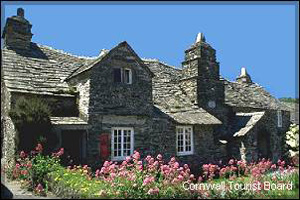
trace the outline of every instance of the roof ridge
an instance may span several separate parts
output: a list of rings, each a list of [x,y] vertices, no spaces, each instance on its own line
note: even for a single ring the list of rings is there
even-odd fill
[[[81,59],[91,59],[89,60],[95,59],[99,57],[99,55],[97,56],[82,56],[73,54],[60,49],[57,49],[47,45],[36,43],[35,43],[37,46],[47,48],[50,50],[55,51],[55,52],[63,54],[74,57]]]
[[[149,62],[154,62],[162,64],[166,66],[167,67],[169,67],[173,69],[182,70],[176,67],[177,66],[170,65],[167,63],[156,58],[141,58],[143,62],[144,61]]]

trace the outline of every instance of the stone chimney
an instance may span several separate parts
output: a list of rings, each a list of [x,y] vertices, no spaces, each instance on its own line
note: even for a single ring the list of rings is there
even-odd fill
[[[240,83],[244,83],[251,84],[252,82],[250,75],[248,74],[245,67],[242,67],[241,70],[241,74],[237,77],[236,81]]]
[[[3,32],[2,37],[4,40],[4,45],[9,48],[16,49],[29,49],[30,47],[31,40],[33,35],[31,32],[32,25],[24,18],[24,9],[18,7],[17,12],[17,16],[14,16],[7,18],[5,26]]]
[[[203,33],[198,33],[196,39],[195,44],[203,42],[205,42],[205,38]]]

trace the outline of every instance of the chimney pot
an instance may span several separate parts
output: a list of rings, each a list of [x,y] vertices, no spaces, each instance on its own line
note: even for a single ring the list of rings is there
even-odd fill
[[[24,18],[24,9],[22,8],[18,8],[17,11],[17,16],[19,16],[23,18]]]

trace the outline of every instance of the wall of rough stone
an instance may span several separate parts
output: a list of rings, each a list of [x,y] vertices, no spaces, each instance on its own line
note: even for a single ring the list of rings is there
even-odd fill
[[[79,108],[81,115],[87,116],[91,128],[88,130],[87,153],[89,163],[94,163],[100,160],[99,140],[99,136],[105,133],[111,135],[111,127],[133,127],[135,132],[135,148],[146,149],[144,148],[151,146],[144,143],[150,141],[149,137],[152,125],[151,117],[153,113],[152,90],[152,74],[139,60],[128,46],[123,43],[114,49],[99,63],[94,66],[89,72],[85,72],[76,79],[70,81],[71,84],[76,86],[79,93]],[[132,73],[132,84],[120,83],[115,83],[113,79],[113,69],[116,67],[131,69]]]
[[[271,158],[274,162],[281,158],[285,152],[283,146],[285,137],[285,133],[288,131],[290,123],[289,119],[290,115],[288,111],[282,111],[283,117],[282,116],[283,122],[283,126],[278,128],[277,123],[277,110],[267,110],[264,115],[261,119],[244,137],[236,138],[231,142],[229,144],[230,148],[230,153],[234,158],[239,159],[244,158],[248,161],[257,160],[259,156],[258,153],[258,135],[265,131],[269,136],[270,154]]]
[[[90,80],[89,75],[90,77],[90,70],[89,72],[83,73],[73,78],[69,81],[70,86],[75,87],[77,92],[78,92],[77,99],[78,108],[79,112],[79,117],[87,121],[88,121],[89,117],[89,113],[90,95]]]
[[[10,109],[11,105],[11,95],[9,91],[7,89],[4,83],[1,78],[1,136],[3,140],[1,146],[1,150],[2,154],[1,157],[3,157],[5,161],[5,165],[9,166],[9,167],[13,166],[15,162],[14,159],[17,143],[16,139],[17,133],[14,125],[8,113]]]
[[[90,82],[90,101],[89,105],[91,113],[113,114],[124,115],[151,115],[153,106],[152,99],[152,78],[149,70],[138,62],[138,58],[133,55],[128,48],[125,46],[120,46],[112,52],[99,64],[98,64],[91,69]],[[128,68],[132,70],[132,84],[116,83],[113,80],[113,68],[116,67]]]
[[[177,157],[179,158],[181,163],[189,163],[192,169],[198,169],[200,168],[202,164],[213,163],[219,163],[219,161],[222,161],[227,159],[227,152],[226,145],[220,143],[216,140],[214,135],[214,131],[216,127],[212,125],[213,126],[194,125],[196,126],[193,126],[194,134],[194,154],[192,155],[180,156]]]

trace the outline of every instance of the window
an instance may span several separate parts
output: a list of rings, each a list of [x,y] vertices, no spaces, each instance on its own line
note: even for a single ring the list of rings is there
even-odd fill
[[[117,83],[121,83],[122,79],[121,81],[121,68],[115,68],[113,69],[114,77],[114,82]]]
[[[124,72],[124,83],[129,84],[131,84],[132,80],[131,70],[129,69],[125,69]]]
[[[193,154],[193,130],[191,126],[178,126],[177,128],[176,126],[177,144],[177,154],[180,155],[189,155]]]
[[[278,127],[282,127],[282,114],[281,110],[278,110],[277,113],[277,115]]]
[[[112,159],[115,160],[121,160],[125,159],[126,156],[130,156],[133,152],[133,141],[134,133],[133,128],[112,128],[112,140],[111,144],[112,150]]]
[[[117,83],[122,83],[131,84],[132,82],[132,73],[131,69],[115,68],[113,70],[114,82]]]

